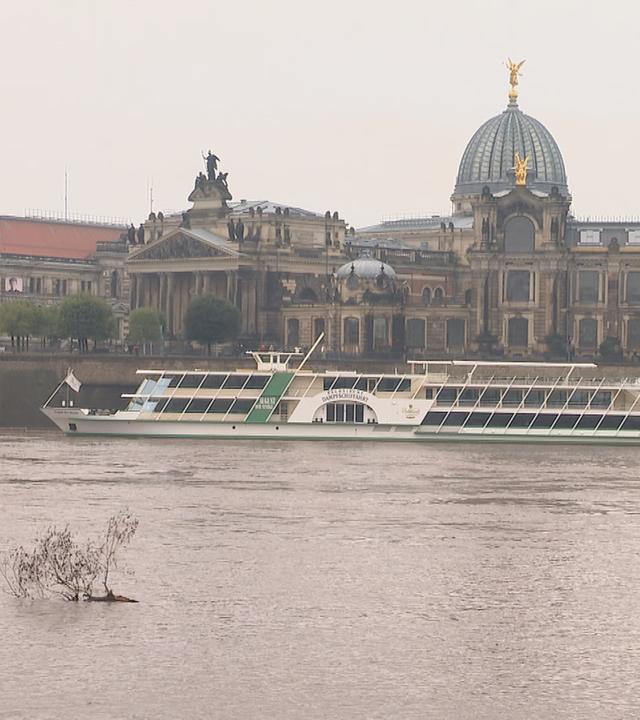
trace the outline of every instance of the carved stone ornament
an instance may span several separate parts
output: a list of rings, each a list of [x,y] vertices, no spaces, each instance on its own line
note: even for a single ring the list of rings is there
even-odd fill
[[[184,259],[222,256],[226,258],[227,254],[220,251],[203,242],[182,234],[179,234],[149,247],[143,252],[136,256],[135,260],[161,260]]]

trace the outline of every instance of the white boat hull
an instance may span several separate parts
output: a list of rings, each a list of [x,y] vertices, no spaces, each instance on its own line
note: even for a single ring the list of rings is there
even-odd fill
[[[640,444],[640,432],[629,431],[557,430],[531,430],[492,428],[478,429],[462,428],[454,432],[413,425],[403,425],[328,423],[234,423],[184,420],[176,421],[119,417],[119,414],[103,416],[99,415],[89,415],[73,408],[44,408],[43,412],[68,436],[103,436],[126,437],[222,439],[253,440],[393,441],[434,442],[486,442],[563,443],[606,444]]]

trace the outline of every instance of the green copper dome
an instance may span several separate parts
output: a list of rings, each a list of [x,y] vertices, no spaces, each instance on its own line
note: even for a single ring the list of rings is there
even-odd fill
[[[516,152],[523,158],[529,156],[526,186],[549,194],[554,186],[562,194],[568,194],[567,179],[563,159],[557,144],[547,129],[537,120],[521,112],[516,102],[511,102],[503,113],[488,120],[475,133],[465,149],[459,168],[454,195],[479,194],[486,185],[494,193],[510,189],[515,186],[514,159]]]

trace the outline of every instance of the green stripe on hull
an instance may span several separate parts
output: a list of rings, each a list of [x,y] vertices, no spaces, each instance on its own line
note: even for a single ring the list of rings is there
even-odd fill
[[[294,377],[294,373],[286,372],[276,373],[272,376],[252,409],[245,419],[244,423],[267,423],[280,399],[288,387]]]

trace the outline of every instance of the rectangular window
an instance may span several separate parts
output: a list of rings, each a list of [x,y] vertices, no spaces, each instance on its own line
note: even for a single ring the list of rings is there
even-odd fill
[[[444,422],[444,426],[462,426],[466,421],[468,419],[469,413],[461,412],[452,412],[447,415]]]
[[[640,304],[640,272],[627,272],[627,286],[626,301],[630,304]]]
[[[523,397],[523,389],[509,389],[504,393],[503,400],[503,405],[512,406],[518,406],[521,404]]]
[[[470,416],[465,427],[482,428],[485,426],[488,421],[490,417],[490,413],[480,412],[473,412]]]
[[[333,385],[333,389],[349,389],[353,388],[354,384],[356,381],[356,377],[346,377],[338,377]]]
[[[388,322],[386,318],[382,317],[375,317],[373,320],[373,344],[374,350],[385,349],[388,347]]]
[[[605,409],[610,407],[612,400],[612,395],[611,391],[596,391],[593,395],[590,405],[591,408]]]
[[[166,407],[166,412],[171,413],[183,413],[186,407],[189,402],[189,398],[172,398],[168,403]]]
[[[326,418],[327,422],[334,422],[335,420],[335,406],[333,403],[329,403],[326,407]]]
[[[596,318],[583,318],[579,320],[578,329],[578,339],[580,347],[592,349],[596,348],[598,335],[598,324]]]
[[[547,401],[547,407],[562,407],[566,404],[567,400],[567,390],[556,390],[558,389],[550,391]]]
[[[573,429],[579,419],[579,415],[573,414],[560,414],[554,428],[555,429]]]
[[[333,377],[324,377],[323,380],[323,387],[324,391],[329,390],[333,387],[335,382],[336,382],[337,378]]]
[[[494,428],[506,428],[509,424],[513,417],[513,413],[494,413],[490,418],[487,427]]]
[[[527,394],[524,401],[524,407],[543,407],[545,400],[545,390],[530,390]]]
[[[450,350],[460,350],[464,349],[465,341],[465,319],[452,318],[447,320],[446,325],[446,336],[447,348]]]
[[[201,384],[204,378],[204,375],[196,375],[186,374],[182,380],[179,385],[180,388],[190,388],[194,389],[200,387]]]
[[[458,395],[458,388],[446,387],[442,387],[438,393],[437,400],[438,404],[444,404],[446,405],[455,403],[457,399]]]
[[[582,303],[595,303],[599,302],[599,285],[600,273],[597,271],[578,271],[578,301]]]
[[[588,391],[580,390],[576,390],[570,395],[568,403],[570,407],[576,407],[585,408],[588,406],[590,393]]]
[[[521,429],[525,429],[529,427],[533,421],[536,416],[532,413],[516,413],[511,423],[510,427],[515,428]]]
[[[242,375],[229,375],[226,382],[225,381],[224,389],[240,389],[244,387],[248,380],[248,376]]]
[[[219,398],[214,400],[212,404],[209,408],[207,412],[214,414],[226,414],[232,406],[233,399],[229,398]]]
[[[549,413],[541,413],[536,416],[532,426],[533,429],[548,429],[552,427],[558,415]]]
[[[478,400],[480,392],[478,388],[466,388],[461,392],[460,397],[460,405],[475,405]]]
[[[597,428],[602,418],[602,415],[581,415],[576,428],[576,429],[585,430],[592,430]]]
[[[507,272],[506,285],[506,300],[509,302],[529,302],[531,294],[530,281],[530,272],[526,270],[510,270]]]
[[[437,426],[441,425],[444,420],[446,413],[442,412],[429,412],[423,420],[422,425]]]
[[[226,374],[208,374],[203,384],[202,383],[202,388],[211,389],[218,389],[222,387],[227,376]]]
[[[400,377],[383,377],[380,381],[377,388],[378,392],[394,392],[397,390],[400,383]]]
[[[344,422],[345,411],[345,407],[343,403],[338,403],[335,405],[336,411],[335,416],[336,422]]]
[[[499,403],[501,396],[501,389],[497,388],[488,388],[483,391],[481,398],[480,404],[485,406],[489,406],[491,407],[495,406]]]
[[[362,404],[359,404],[355,405],[355,421],[358,423],[363,423],[364,421],[364,407]]]
[[[200,398],[194,398],[189,404],[186,408],[186,414],[201,414],[205,413],[212,399]]]
[[[599,427],[600,430],[617,430],[620,426],[624,418],[624,415],[606,415],[603,419]]]
[[[246,389],[263,389],[268,382],[270,376],[264,375],[252,375],[247,382],[244,387]]]
[[[636,350],[640,349],[640,318],[632,318],[627,321],[627,348],[630,350]]]
[[[406,321],[406,344],[409,349],[424,349],[426,345],[425,338],[425,319],[411,318]]]
[[[354,420],[354,405],[350,403],[346,405],[346,413],[345,418],[346,416],[346,422],[353,422]]]
[[[255,403],[255,399],[236,399],[231,407],[230,412],[236,414],[245,414],[249,412]]]
[[[425,399],[433,399],[435,395],[434,390],[436,390],[432,387],[427,387],[425,390]]]

